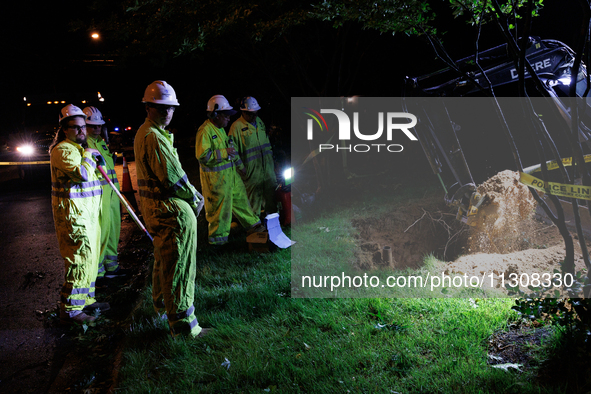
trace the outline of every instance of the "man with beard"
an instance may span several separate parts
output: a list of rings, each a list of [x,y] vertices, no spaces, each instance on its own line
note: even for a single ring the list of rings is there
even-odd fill
[[[61,324],[84,323],[95,321],[96,317],[87,314],[97,309],[104,310],[109,309],[109,304],[95,302],[95,279],[97,275],[100,249],[100,229],[98,218],[101,205],[102,189],[96,173],[96,159],[104,165],[104,161],[96,149],[86,148],[86,132],[85,115],[81,109],[71,104],[62,109],[60,115],[60,127],[49,150],[50,156],[52,187],[52,204],[55,227],[61,254],[65,263],[65,281],[61,290],[60,317]]]

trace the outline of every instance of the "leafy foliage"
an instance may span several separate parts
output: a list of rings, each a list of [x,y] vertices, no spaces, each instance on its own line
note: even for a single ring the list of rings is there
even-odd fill
[[[303,23],[307,20],[307,13],[304,7],[285,1],[273,2],[268,0],[255,3],[212,0],[206,1],[184,0],[128,0],[121,3],[121,9],[99,24],[102,29],[110,31],[112,36],[124,44],[122,52],[134,54],[159,54],[168,57],[191,54],[198,50],[215,49],[216,45],[261,41],[266,36],[272,41],[280,37],[293,27]],[[94,7],[97,12],[107,13],[104,2],[95,2]]]
[[[497,19],[501,14],[510,18],[512,22],[509,27],[513,28],[517,20],[523,19],[523,15],[519,14],[521,13],[528,0],[514,0],[499,4],[500,14],[498,12],[492,2],[479,0],[466,0],[460,1],[454,0],[450,0],[450,5],[453,11],[454,17],[466,16],[468,20],[467,22],[473,25],[477,25],[480,23],[485,23]],[[543,5],[543,0],[537,0],[532,2],[533,7],[531,12],[532,16],[538,16],[539,12]]]
[[[561,297],[561,293],[556,286],[546,287],[535,287],[529,286],[530,293],[525,292],[516,287],[507,287],[510,293],[522,297],[515,301],[516,305],[511,308],[518,312],[523,318],[542,323],[548,323],[565,327],[577,344],[589,346],[591,337],[591,299],[585,298],[573,298],[582,293],[586,276],[584,272],[578,271],[574,279],[572,287],[565,289],[570,297]],[[560,272],[555,269],[555,273]]]
[[[420,34],[425,31],[436,33],[432,23],[436,17],[427,1],[415,0],[406,1],[394,0],[376,2],[354,1],[340,1],[325,1],[318,5],[314,6],[313,16],[322,20],[331,22],[334,27],[341,27],[346,21],[353,21],[361,23],[364,28],[375,29],[381,32],[402,32],[408,34]]]
[[[388,32],[395,33],[400,32],[410,35],[419,35],[423,34],[434,35],[438,33],[436,26],[437,14],[433,7],[439,6],[434,2],[423,0],[392,0],[377,2],[354,1],[348,0],[330,0],[314,6],[313,16],[322,20],[331,22],[334,27],[340,27],[347,21],[355,21],[361,23],[364,28],[375,29],[381,32]],[[527,0],[508,0],[495,7],[495,2],[479,0],[449,0],[449,6],[455,18],[466,17],[468,24],[477,25],[499,19],[501,14],[511,21],[511,28],[515,27],[516,21],[524,17],[520,13],[526,4]],[[533,2],[532,16],[537,16],[544,0],[537,0]]]

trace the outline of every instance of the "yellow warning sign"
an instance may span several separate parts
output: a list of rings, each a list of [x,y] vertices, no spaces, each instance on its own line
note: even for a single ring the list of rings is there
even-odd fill
[[[520,172],[520,182],[535,189],[542,191],[546,193],[558,196],[580,199],[591,200],[591,187],[580,185],[563,184],[555,182],[546,182],[526,173]]]

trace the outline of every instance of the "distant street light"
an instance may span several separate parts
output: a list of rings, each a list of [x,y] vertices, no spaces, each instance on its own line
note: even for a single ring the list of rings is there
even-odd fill
[[[96,33],[92,33],[91,36],[94,40],[98,40],[100,37],[100,35],[99,34],[95,32]]]

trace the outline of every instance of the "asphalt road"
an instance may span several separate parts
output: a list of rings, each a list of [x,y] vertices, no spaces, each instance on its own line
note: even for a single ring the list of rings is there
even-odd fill
[[[59,290],[63,284],[64,266],[57,244],[51,207],[49,170],[48,166],[24,182],[19,179],[17,169],[4,166],[0,171],[0,393],[26,393],[57,392],[56,387],[69,387],[63,370],[72,347],[72,338],[68,331],[57,324],[52,324],[51,314],[56,312],[59,301]],[[126,244],[135,229],[135,225],[127,223],[122,230],[121,243]],[[130,171],[134,177],[132,181],[136,191],[135,171]],[[122,166],[118,165],[117,170],[121,180]],[[130,169],[135,170],[134,163],[130,163]]]
[[[54,309],[59,299],[59,289],[63,282],[64,270],[56,239],[51,208],[48,174],[37,179],[35,184],[20,183],[20,179],[9,179],[0,184],[0,274],[0,392],[29,392],[36,387],[44,392],[41,382],[49,382],[56,373],[51,367],[60,363],[55,359],[61,357],[57,348],[62,331],[58,329],[45,329],[43,312]],[[2,175],[6,179],[8,173],[5,168]]]

